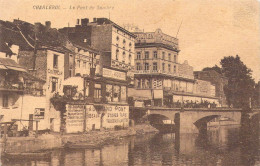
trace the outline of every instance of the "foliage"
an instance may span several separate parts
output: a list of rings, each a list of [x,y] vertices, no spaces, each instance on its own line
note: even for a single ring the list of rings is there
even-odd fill
[[[53,105],[55,109],[59,111],[64,112],[66,111],[66,105],[69,100],[70,99],[66,96],[62,96],[58,94],[60,93],[56,93],[50,100],[50,101]]]
[[[257,83],[256,83],[253,95],[252,102],[252,107],[256,107],[254,108],[258,107],[259,109],[260,105],[260,81]]]
[[[209,71],[213,70],[219,73],[220,74],[222,74],[222,68],[218,67],[220,66],[215,65],[214,67],[207,67],[202,70],[203,71]]]
[[[233,107],[240,107],[240,108],[248,106],[249,102],[249,97],[250,99],[253,95],[254,89],[254,81],[252,78],[252,70],[247,67],[240,59],[240,58],[237,54],[236,57],[231,56],[225,57],[222,59],[220,63],[222,67],[222,71],[224,75],[228,78],[228,85],[224,87],[224,91],[227,99],[227,104],[228,102],[229,106],[233,105]]]

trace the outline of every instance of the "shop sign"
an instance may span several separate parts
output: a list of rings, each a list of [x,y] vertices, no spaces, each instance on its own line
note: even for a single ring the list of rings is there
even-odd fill
[[[48,69],[48,73],[51,74],[58,75],[62,75],[63,73],[63,72],[58,70]]]
[[[103,69],[103,77],[105,77],[121,80],[126,80],[126,73],[110,69],[104,68]]]
[[[45,109],[43,108],[35,108],[34,113],[34,119],[44,119]]]

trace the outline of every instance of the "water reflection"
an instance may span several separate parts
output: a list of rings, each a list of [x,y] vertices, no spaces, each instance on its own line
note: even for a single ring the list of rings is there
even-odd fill
[[[163,165],[167,166],[174,165],[249,165],[257,165],[260,163],[259,156],[259,151],[260,147],[252,137],[251,141],[241,142],[241,140],[238,127],[229,127],[208,128],[207,136],[203,136],[196,134],[180,134],[180,139],[176,140],[174,134],[156,134],[134,137],[130,137],[120,140],[113,145],[105,146],[99,149],[72,149],[68,150],[62,149],[53,150],[51,159],[48,161],[13,161],[2,159],[2,165],[11,166],[17,165],[32,166],[92,166],[96,165],[101,166],[138,166],[155,165],[153,166]]]

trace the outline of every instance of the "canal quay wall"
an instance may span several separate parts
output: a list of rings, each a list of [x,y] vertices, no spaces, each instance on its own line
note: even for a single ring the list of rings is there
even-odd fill
[[[57,133],[51,134],[45,134],[41,135],[37,138],[31,137],[7,137],[7,141],[5,146],[4,143],[1,143],[1,151],[5,150],[5,152],[10,153],[36,152],[58,148],[62,148],[68,144],[78,144],[76,145],[82,144],[87,145],[90,147],[100,147],[104,145],[116,142],[123,137],[131,136],[136,135],[142,135],[153,132],[157,132],[159,131],[148,124],[141,124],[134,127],[130,127],[126,129],[118,130],[91,131],[91,132],[76,134],[67,134],[61,135]]]

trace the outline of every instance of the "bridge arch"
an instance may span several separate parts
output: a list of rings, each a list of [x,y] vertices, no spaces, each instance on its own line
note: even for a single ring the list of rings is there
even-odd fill
[[[182,113],[181,112],[181,116],[180,121],[181,121],[180,128],[182,133],[197,133],[201,131],[206,131],[207,127],[207,123],[213,119],[217,117],[225,117],[235,121],[240,124],[241,116],[241,112],[235,111],[236,112],[224,111],[220,111],[216,112],[212,111],[186,111]]]

